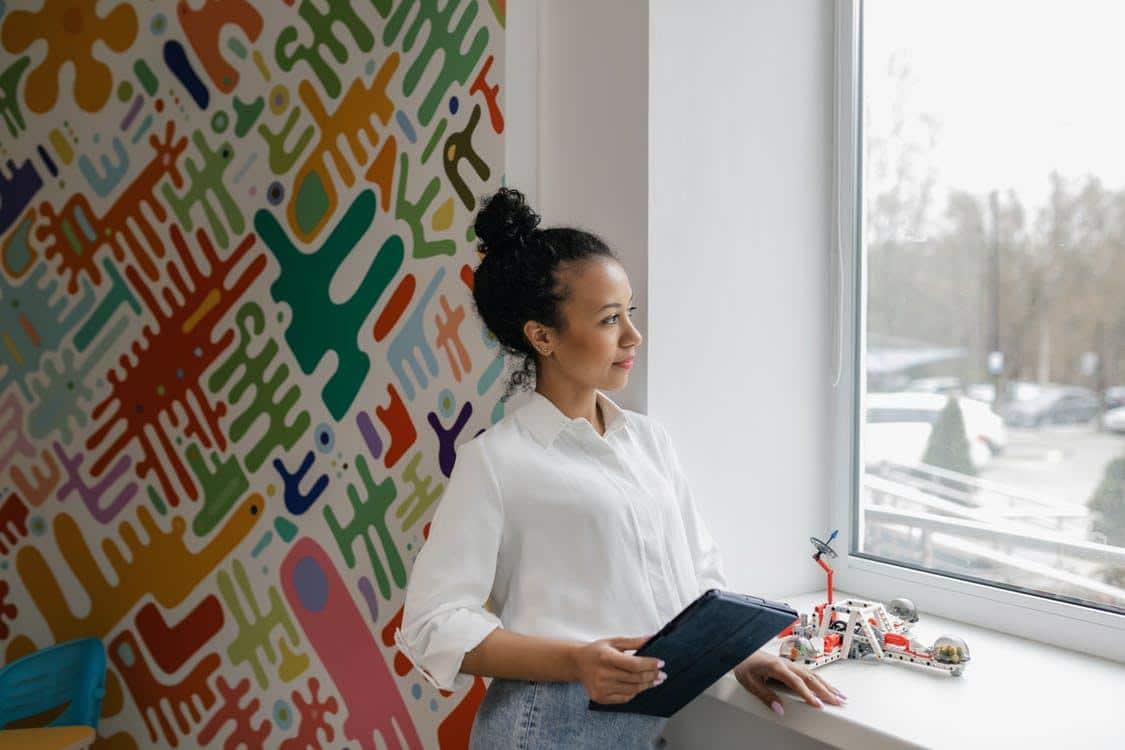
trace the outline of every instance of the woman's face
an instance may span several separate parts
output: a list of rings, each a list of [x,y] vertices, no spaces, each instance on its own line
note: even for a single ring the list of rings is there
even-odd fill
[[[626,384],[633,357],[643,338],[632,322],[633,294],[625,269],[612,258],[597,257],[575,264],[569,264],[558,271],[560,280],[567,285],[570,294],[560,308],[567,325],[561,331],[551,330],[551,356],[541,363],[546,368],[558,368],[556,373],[583,386],[607,390],[619,389]]]

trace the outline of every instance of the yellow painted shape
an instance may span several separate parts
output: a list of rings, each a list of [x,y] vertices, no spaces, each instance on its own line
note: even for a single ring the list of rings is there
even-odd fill
[[[452,225],[453,215],[453,202],[452,198],[448,198],[434,213],[432,217],[432,226],[435,231],[445,231]]]

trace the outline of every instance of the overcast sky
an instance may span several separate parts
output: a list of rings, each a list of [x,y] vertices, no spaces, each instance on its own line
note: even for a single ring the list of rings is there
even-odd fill
[[[1070,179],[1089,173],[1099,176],[1109,189],[1125,189],[1125,90],[1121,84],[1125,67],[1125,3],[1115,0],[865,0],[865,97],[873,106],[872,117],[884,116],[877,103],[890,100],[892,92],[884,63],[896,48],[908,51],[918,86],[913,96],[913,107],[934,115],[941,124],[934,156],[941,193],[953,187],[983,195],[993,188],[1016,188],[1026,209],[1041,205],[1047,194],[1047,176],[1054,168]]]

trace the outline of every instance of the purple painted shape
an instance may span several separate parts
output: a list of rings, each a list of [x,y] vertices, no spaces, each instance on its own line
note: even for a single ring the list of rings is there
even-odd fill
[[[378,622],[378,602],[371,581],[366,577],[361,577],[358,582],[358,588],[368,606],[373,622]]]
[[[103,507],[101,502],[108,489],[131,468],[132,460],[129,455],[122,455],[104,475],[98,483],[92,486],[87,485],[81,474],[80,470],[85,454],[80,452],[73,457],[67,456],[63,447],[59,442],[55,441],[52,445],[57,456],[67,472],[68,481],[59,487],[56,495],[62,502],[70,494],[77,493],[93,518],[102,524],[106,524],[113,520],[136,495],[140,489],[138,483],[133,481],[126,485],[108,505]]]
[[[427,415],[427,420],[433,429],[439,441],[439,467],[446,478],[450,478],[456,459],[456,452],[455,441],[470,418],[473,410],[471,402],[466,401],[462,407],[456,421],[450,429],[446,430],[441,424],[437,414],[431,411]]]
[[[377,459],[381,457],[383,452],[383,443],[369,415],[365,411],[361,410],[357,413],[356,422],[362,436],[373,458]]]
[[[133,102],[120,124],[120,129],[123,131],[129,128],[139,111],[144,100],[144,96],[138,95]]]

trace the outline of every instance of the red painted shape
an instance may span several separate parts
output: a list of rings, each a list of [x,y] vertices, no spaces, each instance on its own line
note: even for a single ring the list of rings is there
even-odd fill
[[[138,611],[135,621],[138,632],[158,665],[167,673],[174,673],[196,653],[218,632],[224,621],[223,611],[216,596],[212,594],[205,598],[177,624],[169,626],[160,612],[156,603],[150,601]]]
[[[418,436],[411,417],[393,384],[388,384],[388,391],[392,401],[388,407],[376,406],[375,410],[378,417],[390,433],[390,441],[384,456],[384,462],[387,469],[394,466],[413,444]]]
[[[409,272],[399,283],[377,320],[374,327],[374,339],[378,342],[383,340],[393,328],[407,308],[413,296],[416,286],[416,277]]]

